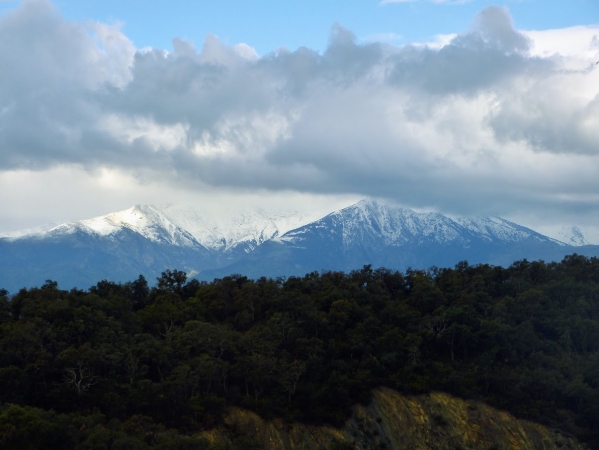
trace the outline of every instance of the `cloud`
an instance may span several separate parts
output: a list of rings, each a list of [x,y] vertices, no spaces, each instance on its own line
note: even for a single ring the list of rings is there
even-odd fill
[[[220,189],[205,185],[188,189],[172,182],[168,177],[150,176],[141,170],[134,172],[118,169],[102,168],[89,172],[76,165],[63,165],[39,172],[17,170],[0,172],[0,203],[3,207],[3,214],[0,223],[0,235],[25,228],[46,225],[48,229],[58,224],[97,216],[126,209],[136,204],[149,204],[164,205],[171,204],[201,206],[202,211],[215,217],[224,217],[255,207],[268,211],[308,211],[326,214],[332,210],[341,208],[360,200],[359,196],[339,196],[306,194],[290,191],[272,192],[262,189],[247,191],[242,190]]]
[[[142,186],[155,181],[189,193],[209,189],[238,191],[301,192],[323,195],[376,196],[391,198],[406,205],[457,213],[512,215],[531,210],[553,213],[594,211],[599,193],[599,72],[592,64],[599,58],[597,26],[549,32],[521,32],[515,29],[507,8],[491,7],[480,11],[467,32],[427,45],[396,46],[382,42],[357,43],[354,33],[335,24],[326,51],[320,53],[304,47],[292,52],[284,49],[259,57],[248,44],[226,45],[217,37],[209,34],[201,46],[175,38],[172,51],[135,48],[117,25],[75,23],[68,21],[46,0],[30,0],[0,17],[0,60],[5,68],[0,93],[0,172],[57,170],[72,166],[93,176],[108,170],[130,175]],[[577,45],[568,47],[546,43],[566,37]]]
[[[135,47],[119,30],[119,26],[94,23],[84,26],[66,21],[47,0],[28,0],[18,7],[0,16],[0,60],[5,68],[0,86],[0,145],[3,150],[0,156],[0,168],[41,168],[61,162],[86,162],[102,156],[95,149],[81,147],[82,142],[98,120],[102,106],[88,98],[104,85],[111,85],[119,90],[129,82]]]
[[[401,35],[393,32],[389,32],[387,33],[379,33],[372,35],[367,36],[362,38],[361,40],[366,43],[373,43],[377,42],[384,43],[395,44],[401,42],[405,37]]]

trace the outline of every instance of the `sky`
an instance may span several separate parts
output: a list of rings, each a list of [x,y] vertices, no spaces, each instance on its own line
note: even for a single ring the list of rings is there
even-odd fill
[[[433,0],[395,1],[194,1],[0,0],[0,232],[92,217],[140,204],[186,203],[216,212],[254,206],[272,210],[313,208],[327,212],[371,195],[415,209],[457,215],[491,215],[504,217],[550,235],[563,226],[577,225],[599,242],[599,64],[599,5],[596,0],[514,0],[505,2]]]

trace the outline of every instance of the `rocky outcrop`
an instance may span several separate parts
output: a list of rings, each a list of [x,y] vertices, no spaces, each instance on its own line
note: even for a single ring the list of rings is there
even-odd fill
[[[555,449],[587,449],[575,440],[535,423],[517,419],[505,412],[499,411],[479,402],[462,400],[443,393],[435,393],[419,396],[404,396],[391,389],[379,388],[374,391],[371,403],[366,406],[359,405],[354,407],[352,416],[341,429],[325,426],[286,423],[281,420],[266,421],[253,412],[235,408],[231,409],[226,419],[226,428],[235,430],[265,449],[272,450],[318,449],[437,449],[441,450],[472,449],[516,449],[520,450]],[[203,435],[215,444],[226,444],[229,438],[225,427],[207,432]]]

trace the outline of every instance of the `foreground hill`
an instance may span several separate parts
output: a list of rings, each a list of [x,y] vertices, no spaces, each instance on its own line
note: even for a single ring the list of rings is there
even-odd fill
[[[333,270],[352,271],[367,264],[399,270],[452,266],[461,261],[507,266],[520,259],[557,261],[574,252],[589,256],[599,255],[599,246],[573,246],[550,238],[527,228],[500,218],[452,218],[436,213],[420,213],[375,200],[365,200],[321,218],[308,213],[268,214],[263,211],[232,213],[227,217],[214,217],[197,208],[136,206],[123,211],[59,226],[45,231],[17,233],[0,239],[0,285],[13,292],[24,286],[32,286],[50,279],[60,279],[64,286],[86,288],[102,278],[125,282],[140,274],[155,279],[166,267],[179,267],[198,279],[210,280],[236,273],[251,277],[303,275],[307,272]],[[578,239],[570,242],[586,243],[579,232]]]
[[[201,283],[179,271],[165,271],[151,290],[143,276],[123,284],[102,280],[87,290],[61,290],[56,282],[49,281],[39,288],[23,289],[10,298],[0,290],[0,436],[2,448],[18,449],[141,448],[207,448],[199,436],[218,432],[234,448],[252,448],[249,443],[263,438],[242,430],[232,421],[236,411],[250,411],[263,419],[266,429],[279,420],[299,430],[333,429],[341,439],[354,429],[357,442],[374,443],[378,432],[387,444],[411,433],[415,439],[437,439],[438,446],[478,442],[484,447],[494,435],[507,435],[513,449],[548,439],[547,434],[493,413],[488,417],[435,394],[415,401],[413,396],[443,391],[478,404],[484,403],[523,419],[536,422],[599,448],[599,259],[572,255],[557,263],[519,261],[508,267],[460,263],[453,269],[408,270],[403,272],[367,267],[351,272],[312,272],[302,277],[250,279],[238,275]],[[367,417],[361,430],[359,410],[384,410],[377,396],[381,386],[402,393],[396,410],[418,403],[406,413],[389,411]],[[408,433],[384,428],[405,421]],[[471,436],[483,424],[490,434]],[[456,430],[468,432],[460,442]],[[430,428],[430,417],[442,427]]]
[[[406,396],[386,387],[373,390],[372,401],[367,405],[355,405],[352,409],[352,415],[341,428],[295,423],[287,423],[281,420],[265,420],[255,413],[237,408],[232,408],[225,417],[223,426],[201,434],[212,446],[225,446],[234,444],[230,430],[235,429],[258,448],[266,450],[335,449],[369,450],[374,449],[402,450],[406,449],[419,450],[437,449],[442,450],[469,449],[486,450],[501,449],[538,450],[581,450],[589,448],[574,439],[535,423],[518,419],[507,413],[499,411],[479,402],[462,400],[443,393],[414,396]]]

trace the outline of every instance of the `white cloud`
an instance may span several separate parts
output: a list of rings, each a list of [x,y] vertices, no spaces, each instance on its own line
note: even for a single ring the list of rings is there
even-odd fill
[[[477,16],[470,31],[458,35],[440,36],[432,43],[398,46],[379,42],[357,43],[353,33],[335,25],[324,54],[303,47],[293,52],[283,50],[260,57],[246,44],[229,46],[210,34],[198,51],[192,43],[175,38],[172,52],[154,49],[136,50],[117,25],[67,22],[46,0],[27,2],[0,18],[0,60],[6,69],[0,91],[0,185],[24,186],[17,204],[4,193],[0,199],[19,218],[53,210],[80,211],[75,218],[86,217],[91,197],[97,214],[139,203],[161,203],[167,198],[217,197],[226,191],[231,204],[235,195],[280,199],[301,191],[306,198],[356,198],[367,195],[389,197],[405,205],[453,213],[499,214],[514,218],[535,211],[536,217],[599,219],[595,202],[599,195],[599,70],[592,66],[597,59],[599,27],[524,32],[516,31],[506,8],[488,7]],[[4,219],[5,227],[26,219]]]
[[[164,205],[171,204],[192,205],[219,216],[246,209],[260,208],[266,211],[315,211],[324,215],[332,210],[346,206],[359,200],[360,196],[336,195],[314,195],[288,191],[276,192],[260,189],[251,191],[219,189],[204,185],[197,185],[190,189],[174,184],[166,177],[158,177],[106,167],[90,172],[76,166],[62,166],[38,172],[20,170],[0,172],[0,202],[3,206],[3,219],[0,223],[0,234],[46,224],[54,225],[65,222],[89,218],[128,208],[135,204],[147,204]]]
[[[560,64],[564,69],[571,70],[582,70],[592,68],[592,64],[599,59],[599,27],[579,26],[560,29],[534,31],[523,31],[523,33],[531,39],[533,43],[530,49],[530,55],[550,59],[554,58],[558,60]]]
[[[98,119],[97,128],[106,133],[126,146],[130,146],[141,141],[156,152],[163,151],[171,151],[179,147],[185,146],[189,127],[186,123],[178,123],[170,125],[160,124],[148,117],[133,117],[124,115],[112,114],[108,114]]]

